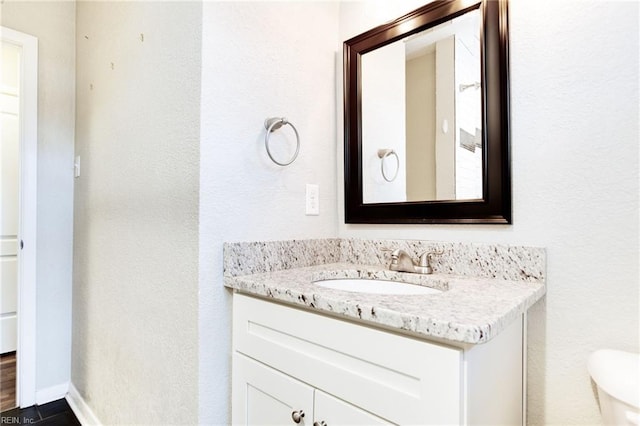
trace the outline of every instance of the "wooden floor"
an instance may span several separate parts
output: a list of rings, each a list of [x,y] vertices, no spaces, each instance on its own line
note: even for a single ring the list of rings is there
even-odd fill
[[[0,412],[16,407],[16,353],[12,352],[0,356]]]

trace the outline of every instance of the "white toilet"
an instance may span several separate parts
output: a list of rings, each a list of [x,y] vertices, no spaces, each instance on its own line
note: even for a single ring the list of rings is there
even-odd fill
[[[614,350],[605,349],[596,351],[589,357],[588,370],[591,377],[597,385],[601,414],[605,425],[640,425],[640,354]]]

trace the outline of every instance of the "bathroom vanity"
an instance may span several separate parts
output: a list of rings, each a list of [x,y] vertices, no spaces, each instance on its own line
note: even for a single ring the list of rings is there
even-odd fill
[[[233,290],[233,314],[232,423],[241,425],[274,424],[338,425],[343,424],[448,424],[471,425],[524,424],[526,339],[526,310],[544,295],[545,289],[542,279],[514,280],[437,273],[447,261],[436,262],[434,275],[407,274],[389,271],[384,264],[344,263],[342,256],[359,243],[337,241],[337,263],[321,263],[333,260],[331,254],[296,256],[288,242],[262,243],[256,246],[245,245],[244,249],[258,251],[243,257],[248,266],[243,271],[236,256],[243,244],[225,245],[225,285]],[[334,289],[322,286],[316,282],[339,278],[389,280],[434,288],[440,292],[426,295],[379,294]],[[516,267],[530,277],[540,265],[538,258],[533,269],[520,263]],[[285,265],[274,259],[275,252],[292,256],[294,260]],[[320,259],[320,264],[300,267],[312,259]],[[502,259],[507,263],[518,263],[511,251],[511,259]],[[534,257],[545,256],[534,250]]]
[[[235,294],[233,306],[233,424],[286,424],[291,423],[329,425],[352,424],[370,425],[379,424],[465,424],[474,425],[521,424],[523,409],[523,321],[520,317],[496,338],[483,345],[463,345],[447,344],[313,313],[242,294]],[[300,422],[295,421],[297,415],[304,415]]]

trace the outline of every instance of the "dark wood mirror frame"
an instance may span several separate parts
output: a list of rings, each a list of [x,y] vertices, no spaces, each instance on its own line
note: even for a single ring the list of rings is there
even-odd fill
[[[462,0],[437,0],[389,23],[377,27],[344,42],[344,112],[345,186],[345,223],[380,223],[413,224],[445,223],[468,224],[511,224],[510,138],[509,127],[508,21],[507,0],[466,1]],[[483,198],[479,200],[467,200],[382,203],[363,204],[363,193],[361,87],[361,55],[454,18],[477,8],[481,9],[481,78],[483,141]]]

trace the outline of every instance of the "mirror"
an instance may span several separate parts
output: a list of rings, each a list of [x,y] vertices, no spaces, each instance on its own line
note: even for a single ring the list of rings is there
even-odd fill
[[[511,223],[511,204],[509,167],[507,21],[507,0],[476,2],[450,0],[433,2],[390,23],[375,28],[344,42],[345,89],[345,219],[348,223]]]

